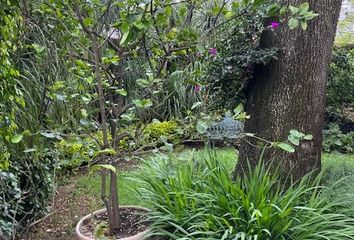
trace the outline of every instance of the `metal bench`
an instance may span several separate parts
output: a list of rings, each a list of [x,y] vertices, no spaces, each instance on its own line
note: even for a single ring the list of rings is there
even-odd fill
[[[234,139],[238,139],[242,137],[243,129],[243,123],[239,121],[235,120],[231,117],[229,116],[225,116],[222,121],[211,126],[207,128],[206,133],[207,133],[207,137],[211,140],[215,140]]]

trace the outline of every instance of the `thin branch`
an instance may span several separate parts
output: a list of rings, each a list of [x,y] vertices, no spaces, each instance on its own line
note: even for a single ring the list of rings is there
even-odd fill
[[[242,16],[248,12],[246,11],[244,11],[239,14],[235,15],[229,19],[225,21],[220,23],[214,27],[209,29],[201,38],[202,39],[203,39],[209,34],[220,27]]]
[[[222,11],[227,3],[227,1],[225,0],[223,0],[223,3],[219,11],[214,20],[213,26],[215,27],[218,19],[220,16],[222,12]]]

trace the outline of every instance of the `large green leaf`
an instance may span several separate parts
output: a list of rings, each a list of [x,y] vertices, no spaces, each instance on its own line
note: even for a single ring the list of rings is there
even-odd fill
[[[147,108],[153,106],[153,104],[151,100],[149,99],[136,99],[132,101],[136,107],[143,108]]]
[[[117,173],[117,171],[116,167],[112,166],[114,165],[106,164],[98,164],[94,165],[90,167],[90,171],[91,173],[97,171],[104,169],[110,170],[111,171],[115,173]]]
[[[100,155],[106,154],[111,155],[115,155],[116,153],[116,151],[112,148],[108,148],[106,149],[105,149],[97,151],[94,152],[93,157],[94,158]]]
[[[291,153],[295,152],[295,149],[290,145],[286,143],[283,142],[281,143],[276,144],[276,148],[277,147],[287,152]]]
[[[11,138],[11,142],[14,143],[18,143],[23,139],[23,135],[21,134],[15,134],[17,135],[13,135]]]

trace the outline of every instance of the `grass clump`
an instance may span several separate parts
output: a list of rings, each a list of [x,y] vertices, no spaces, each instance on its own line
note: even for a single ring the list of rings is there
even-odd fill
[[[151,235],[169,239],[206,239],[210,240],[243,239],[251,240],[262,239],[292,240],[343,239],[354,239],[354,219],[347,216],[348,210],[343,202],[323,197],[322,191],[324,187],[320,186],[320,177],[314,180],[309,174],[299,182],[289,187],[285,187],[279,180],[278,176],[260,164],[245,176],[237,178],[234,182],[230,177],[230,168],[215,154],[195,158],[193,154],[176,157],[172,155],[162,155],[146,162],[145,172],[150,172],[136,177],[142,186],[139,190],[143,201],[153,207],[150,214],[151,226]]]

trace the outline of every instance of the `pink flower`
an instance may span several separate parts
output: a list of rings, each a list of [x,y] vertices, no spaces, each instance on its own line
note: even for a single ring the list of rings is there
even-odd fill
[[[196,92],[200,92],[201,91],[201,87],[198,83],[197,85],[194,85],[194,91]]]
[[[210,47],[209,52],[212,57],[215,57],[217,54],[217,49],[215,48],[211,48]]]
[[[271,21],[270,27],[274,29],[278,28],[280,25],[280,23],[278,22],[273,21],[272,23]]]

